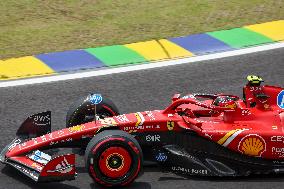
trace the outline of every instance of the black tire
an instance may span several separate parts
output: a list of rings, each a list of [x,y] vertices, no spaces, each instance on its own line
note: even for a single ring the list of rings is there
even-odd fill
[[[83,97],[78,100],[73,104],[70,107],[67,113],[66,120],[66,128],[71,127],[77,125],[78,125],[92,121],[95,119],[95,105],[88,100],[89,98],[92,94],[91,94],[86,97]],[[102,102],[97,105],[96,106],[96,115],[102,118],[115,116],[120,114],[119,113],[118,109],[115,105],[110,99],[104,98],[103,98]]]
[[[129,184],[133,182],[138,176],[142,174],[142,170],[143,156],[141,148],[139,144],[135,138],[131,135],[125,132],[118,130],[105,130],[93,137],[87,146],[85,153],[85,164],[86,168],[94,182],[107,187],[114,186],[124,186]]]

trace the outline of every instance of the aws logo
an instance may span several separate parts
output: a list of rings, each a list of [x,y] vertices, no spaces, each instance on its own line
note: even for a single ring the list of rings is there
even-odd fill
[[[242,138],[242,139],[239,143],[238,150],[242,153],[246,155],[252,156],[261,157],[262,153],[266,151],[266,144],[264,139],[260,136],[256,134],[251,134]]]

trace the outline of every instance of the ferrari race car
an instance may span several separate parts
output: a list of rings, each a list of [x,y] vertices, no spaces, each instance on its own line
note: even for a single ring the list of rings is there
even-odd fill
[[[73,104],[67,114],[66,128],[51,132],[51,112],[39,113],[28,117],[18,130],[15,139],[2,150],[0,157],[1,162],[13,167],[37,182],[45,182],[71,180],[76,178],[75,153],[62,154],[62,148],[81,149],[84,153],[86,170],[95,182],[104,186],[123,186],[129,184],[142,174],[143,162],[148,161],[156,162],[162,169],[183,175],[226,176],[243,176],[255,174],[284,173],[284,88],[265,85],[261,85],[262,79],[257,76],[248,76],[248,83],[243,87],[244,98],[240,100],[238,96],[223,94],[191,94],[184,96],[177,94],[173,96],[171,104],[163,110],[157,110],[124,114],[120,115],[115,105],[108,99],[99,94],[91,94],[79,100]]]

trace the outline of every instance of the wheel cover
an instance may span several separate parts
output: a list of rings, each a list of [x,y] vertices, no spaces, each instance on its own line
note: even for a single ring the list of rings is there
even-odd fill
[[[111,147],[102,152],[102,153],[99,158],[99,168],[101,172],[101,173],[108,177],[115,179],[125,176],[129,171],[131,166],[132,160],[132,159],[128,151],[122,147]]]

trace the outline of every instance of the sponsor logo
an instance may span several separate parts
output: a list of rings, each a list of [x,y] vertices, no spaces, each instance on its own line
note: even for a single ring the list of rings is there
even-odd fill
[[[35,168],[40,171],[42,170],[42,168],[39,164],[35,163],[34,162],[31,166]]]
[[[21,143],[21,140],[19,139],[15,139],[17,140],[14,140],[10,146],[8,148],[9,152],[10,151],[14,148],[19,144]]]
[[[272,154],[279,156],[280,158],[284,157],[284,148],[274,147],[272,147]]]
[[[145,119],[141,112],[137,112],[136,114],[135,112],[135,115],[137,119],[137,121],[135,125],[135,126],[139,127],[137,126],[142,126],[145,120]]]
[[[160,162],[165,162],[167,159],[167,155],[164,153],[160,153],[162,152],[158,153],[155,157],[156,160]]]
[[[266,109],[270,109],[270,106],[268,104],[264,104],[264,108]]]
[[[160,142],[160,135],[147,135],[146,137],[146,141],[151,142]]]
[[[284,143],[284,136],[272,136],[271,138],[271,142],[275,142]]]
[[[42,141],[43,142],[47,141],[46,136],[44,135],[40,137]]]
[[[151,121],[155,120],[155,116],[153,115],[152,111],[145,111],[145,112]]]
[[[101,94],[92,94],[89,98],[89,99],[91,103],[96,105],[102,102],[103,99]]]
[[[132,132],[136,132],[138,130],[147,130],[160,129],[160,125],[148,125],[144,126],[134,126],[130,127],[132,126],[128,127],[123,127],[124,132],[125,131],[129,131],[131,130]]]
[[[66,142],[70,142],[74,139],[70,138],[67,138],[67,139],[59,141],[51,141],[49,145],[52,145],[50,146],[58,144],[59,142],[62,143]]]
[[[187,99],[191,98],[192,99],[196,99],[194,95],[190,94],[190,95],[183,96],[182,99]]]
[[[27,169],[22,166],[20,166],[16,164],[14,165],[12,166],[14,166],[19,170],[24,173],[30,176],[34,179],[36,179],[34,180],[38,179],[38,176],[34,174],[34,170],[32,173],[31,171]]]
[[[273,161],[273,163],[278,164],[284,164],[284,161]]]
[[[63,174],[71,172],[73,168],[73,165],[70,165],[64,156],[64,159],[61,163],[57,164],[54,170],[47,170],[47,172],[51,173],[58,172]]]
[[[105,118],[101,120],[100,119],[100,123],[104,126],[115,125],[117,125],[117,122],[112,118]]]
[[[70,127],[69,130],[71,133],[75,132],[79,132],[83,130],[84,126],[85,125],[78,125],[76,126]]]
[[[202,175],[206,175],[208,174],[208,170],[200,169],[195,169],[191,168],[193,169],[188,168],[180,167],[173,166],[172,169],[174,171],[182,172],[187,174]]]
[[[32,154],[29,156],[28,157],[32,160],[38,163],[46,165],[51,159],[51,156],[42,152],[38,150],[36,151]]]
[[[255,91],[259,91],[262,90],[262,87],[251,87],[249,88],[251,92]]]
[[[175,123],[172,121],[167,121],[167,127],[169,131],[170,129],[170,131],[174,129]]]
[[[60,130],[56,133],[60,136],[64,134],[64,131],[62,130]]]
[[[256,134],[249,134],[251,135],[247,135],[241,139],[240,143],[239,141],[238,149],[240,152],[246,155],[252,156],[261,157],[262,153],[266,151],[266,144],[264,139],[260,136]]]
[[[124,123],[129,122],[129,121],[125,114],[121,114],[123,115],[119,115],[114,118],[118,119],[116,120],[122,123]]]
[[[277,99],[277,105],[282,109],[284,109],[284,90],[283,90],[278,94]]]
[[[241,113],[242,117],[243,116],[251,115],[251,114],[250,110],[242,110]]]
[[[43,126],[47,124],[50,124],[51,119],[50,115],[36,115],[33,117],[34,123],[35,124],[39,126],[43,125]]]
[[[272,126],[272,130],[278,130],[278,126]]]

